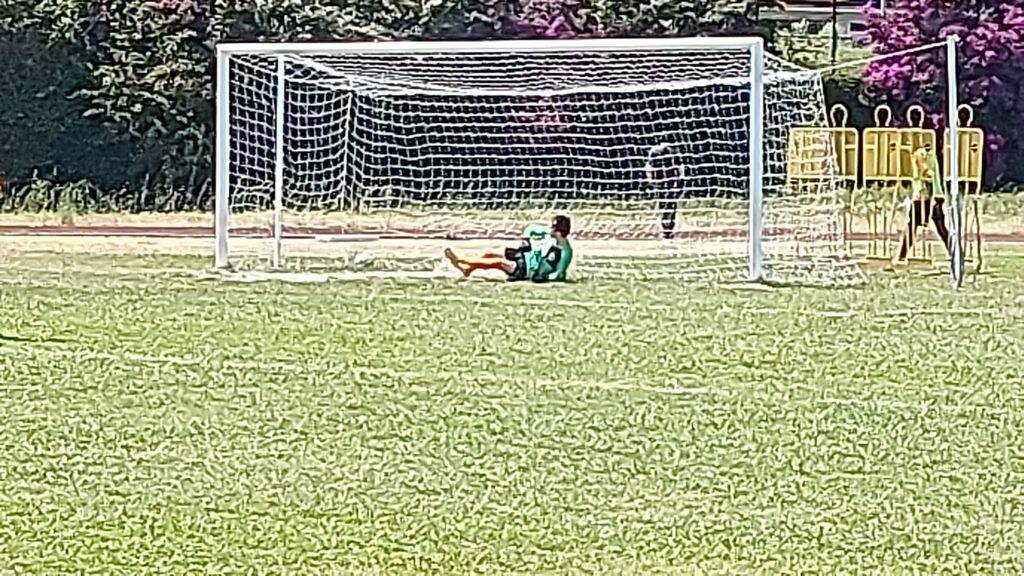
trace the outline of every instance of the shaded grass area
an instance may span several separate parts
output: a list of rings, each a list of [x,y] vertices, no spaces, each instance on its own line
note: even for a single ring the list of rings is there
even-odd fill
[[[0,267],[0,565],[36,573],[203,573],[244,571],[299,573],[652,573],[1009,574],[1024,572],[1024,397],[1021,370],[1024,353],[1024,259],[1019,252],[990,253],[990,272],[953,293],[946,278],[873,272],[868,287],[739,292],[670,282],[590,281],[560,287],[449,281],[374,281],[315,284],[235,284],[199,278],[188,271],[208,265],[207,258],[6,254]]]

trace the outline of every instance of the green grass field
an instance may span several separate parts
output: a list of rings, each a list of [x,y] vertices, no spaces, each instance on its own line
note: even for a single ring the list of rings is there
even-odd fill
[[[438,280],[239,284],[199,278],[190,271],[209,265],[209,258],[69,256],[42,252],[0,258],[0,573],[207,574],[247,573],[460,574],[1024,574],[1024,255],[989,251],[990,271],[957,294],[944,278],[874,271],[866,288],[736,291],[667,282],[590,282],[556,287]]]

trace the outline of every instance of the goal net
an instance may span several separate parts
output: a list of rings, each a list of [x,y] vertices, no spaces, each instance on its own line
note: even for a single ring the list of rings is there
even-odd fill
[[[571,218],[580,274],[740,280],[757,277],[773,281],[825,285],[860,283],[864,277],[846,251],[841,225],[841,198],[834,172],[826,165],[817,179],[787,184],[787,141],[793,127],[828,125],[820,76],[762,53],[760,40],[744,38],[683,39],[279,45],[223,45],[219,47],[218,110],[217,264],[293,267],[312,262],[325,266],[344,266],[355,245],[388,251],[385,260],[396,268],[440,267],[442,246],[502,248],[515,242],[526,225],[564,214]]]

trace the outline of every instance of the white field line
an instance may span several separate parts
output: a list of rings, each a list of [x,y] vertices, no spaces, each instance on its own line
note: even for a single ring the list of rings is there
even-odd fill
[[[229,282],[245,283],[268,282],[303,283],[323,283],[333,281],[363,281],[371,279],[431,279],[451,277],[452,275],[434,271],[352,271],[348,272],[315,273],[311,272],[250,272],[219,274],[215,273],[197,274],[197,276],[208,279],[218,279]]]
[[[990,308],[922,308],[918,309],[910,308],[905,309],[872,312],[873,316],[889,317],[929,315],[938,316],[967,315],[999,315],[1007,313],[1003,310]]]
[[[834,405],[848,407],[871,408],[879,407],[887,408],[911,409],[922,414],[934,410],[952,413],[960,413],[980,409],[991,415],[1004,415],[1012,413],[1009,409],[997,406],[961,403],[955,404],[942,404],[924,401],[917,402],[881,401],[852,398],[822,398],[811,401],[796,400],[793,404],[800,405]]]
[[[233,276],[228,280],[243,283],[252,283],[264,280],[271,280],[297,284],[327,282],[332,280],[357,281],[372,279],[449,279],[456,283],[462,280],[449,274],[432,271],[411,272],[407,271],[385,272],[311,273],[274,273]],[[913,317],[922,316],[973,316],[977,315],[1018,316],[1014,311],[992,308],[907,308],[901,309],[870,311],[838,311],[834,310],[814,311],[801,310],[796,315],[811,315],[837,319],[862,317],[871,318]],[[0,265],[0,269],[16,270],[20,273],[32,273],[65,276],[83,273],[96,276],[116,276],[126,278],[137,276],[175,276],[180,278],[191,277],[205,280],[223,278],[221,275],[184,268],[121,268],[80,270],[72,267],[58,268],[44,268],[8,267]],[[548,305],[597,309],[640,309],[656,311],[677,310],[677,306],[658,304],[637,305],[626,303],[600,302],[558,298],[554,299],[517,299],[516,302],[526,305]],[[492,303],[503,297],[497,294],[494,298],[450,295],[446,296],[435,296],[399,294],[380,295],[375,293],[368,298],[395,301],[444,302],[458,302],[482,304]],[[794,311],[786,309],[762,308],[749,311],[761,315],[794,315]],[[0,279],[3,284],[23,284],[11,279]],[[557,285],[554,290],[568,290],[572,288]],[[553,290],[549,286],[541,286],[539,290]]]
[[[202,280],[221,279],[245,284],[267,280],[298,284],[328,282],[333,280],[360,281],[371,279],[449,279],[453,282],[464,281],[452,274],[436,271],[384,271],[321,273],[284,273],[280,272],[223,274],[187,268],[130,268],[82,269],[71,266],[48,268],[0,265],[0,270],[4,270],[65,277],[80,274],[129,278],[136,276],[175,276],[183,279],[189,277]],[[873,311],[803,310],[795,312],[789,309],[761,308],[748,310],[757,315],[813,315],[832,319],[863,318],[888,318],[930,316],[960,316],[989,315],[1017,317],[1020,311],[991,308],[911,308]],[[567,299],[535,299],[516,299],[523,305],[544,305],[598,309],[639,309],[655,311],[677,310],[678,306],[655,304],[636,305],[627,303],[601,302]],[[381,295],[375,292],[367,298],[401,302],[455,302],[486,304],[500,300],[505,295],[497,295],[492,298],[453,295],[435,296],[400,294]],[[0,279],[0,284],[23,285],[24,277]],[[571,286],[537,286],[541,290],[570,290]],[[500,280],[488,280],[492,283],[505,283]],[[727,284],[721,289],[730,289]]]
[[[913,316],[922,315],[960,315],[964,316],[985,315],[1017,316],[1016,311],[984,308],[974,309],[905,309],[874,311],[848,311],[800,309],[796,311],[782,308],[752,308],[743,311],[759,315],[814,316],[835,319]],[[680,306],[657,304],[638,304],[584,301],[575,300],[517,299],[516,303],[545,305],[576,306],[587,308],[612,308],[666,311],[679,310]],[[391,300],[448,301],[474,303],[487,303],[496,301],[502,297],[489,298],[461,296],[440,297],[408,295],[378,295],[377,298]],[[719,334],[714,331],[711,335]]]
[[[653,386],[629,380],[605,381],[570,379],[559,380],[514,378],[492,373],[474,373],[431,370],[398,370],[386,367],[351,367],[347,371],[354,375],[384,377],[405,380],[427,382],[439,379],[453,381],[468,379],[502,384],[515,383],[537,388],[577,388],[658,394],[675,396],[728,395],[727,389],[710,386]],[[41,347],[19,342],[7,347],[0,343],[6,359],[13,352],[28,356],[44,356],[66,358],[80,361],[84,359],[105,360],[116,362],[125,361],[146,364],[199,367],[210,367],[211,358],[193,358],[165,355],[146,355],[127,352],[117,354]],[[953,414],[980,410],[993,415],[1004,415],[1012,412],[1006,408],[982,404],[941,404],[930,401],[917,402],[850,398],[822,398],[818,399],[792,399],[793,406],[839,406],[878,409],[912,410],[923,414],[934,410]],[[330,367],[315,363],[303,364],[275,361],[251,361],[223,360],[212,364],[234,370],[271,371],[299,374]],[[14,384],[2,384],[0,390],[15,391],[31,388]],[[705,381],[698,377],[681,375],[680,379],[700,383]],[[749,383],[742,386],[755,387],[757,383]]]
[[[155,268],[149,267],[129,268],[121,267],[99,268],[85,268],[71,264],[61,266],[57,265],[47,268],[26,266],[15,263],[8,265],[0,263],[0,270],[23,273],[62,275],[117,276],[129,278],[135,276],[173,275],[196,276],[199,270],[190,268]],[[58,265],[61,261],[55,261]]]
[[[614,309],[671,311],[679,308],[666,305],[656,304],[639,304],[635,305],[627,303],[602,302],[555,298],[550,299],[540,298],[528,298],[524,299],[516,298],[513,303],[531,306],[555,306],[574,307],[594,309]],[[373,294],[366,299],[371,300],[375,299],[402,302],[410,302],[410,306],[423,302],[453,302],[479,304],[492,304],[500,301],[508,295],[496,295],[492,297],[479,297],[455,295],[442,296],[395,294]],[[545,286],[540,289],[550,289]]]
[[[707,387],[670,386],[666,387],[652,386],[626,381],[610,381],[531,379],[514,378],[498,374],[437,371],[397,370],[385,367],[352,367],[347,370],[352,374],[362,376],[369,375],[421,381],[469,379],[497,383],[515,382],[542,388],[557,388],[576,387],[626,391],[637,391],[675,395],[694,395],[714,393],[714,389]],[[20,352],[27,356],[46,356],[67,358],[77,360],[105,360],[114,362],[125,361],[146,364],[200,367],[208,367],[212,364],[235,370],[271,371],[301,374],[316,370],[321,366],[313,362],[307,365],[275,361],[238,361],[234,360],[212,361],[208,358],[190,358],[162,355],[157,356],[137,354],[128,352],[116,354],[88,351],[33,347],[24,343],[17,343],[6,349],[5,354],[9,357],[11,352]],[[0,385],[0,390],[15,390],[20,387],[10,384]]]

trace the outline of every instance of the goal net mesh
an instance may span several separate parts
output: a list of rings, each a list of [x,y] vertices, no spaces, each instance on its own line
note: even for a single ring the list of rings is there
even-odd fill
[[[748,270],[750,194],[750,54],[748,49],[690,50],[678,47],[635,51],[583,50],[510,52],[289,54],[232,53],[229,62],[230,164],[229,168],[230,246],[234,265],[241,259],[265,263],[269,260],[275,193],[280,186],[284,250],[290,264],[313,259],[329,265],[344,243],[326,241],[357,237],[409,239],[407,251],[396,250],[392,261],[415,267],[442,265],[438,240],[486,239],[497,249],[513,244],[525,226],[563,213],[572,219],[579,273],[741,280]],[[818,284],[859,284],[862,273],[848,255],[842,232],[840,187],[827,166],[816,179],[787,182],[787,141],[792,127],[827,126],[822,83],[818,75],[766,55],[764,77],[763,230],[764,274],[771,281]],[[415,239],[435,239],[426,253],[417,255]],[[252,238],[260,239],[246,256],[238,249]],[[279,90],[283,90],[283,110],[278,110]]]

